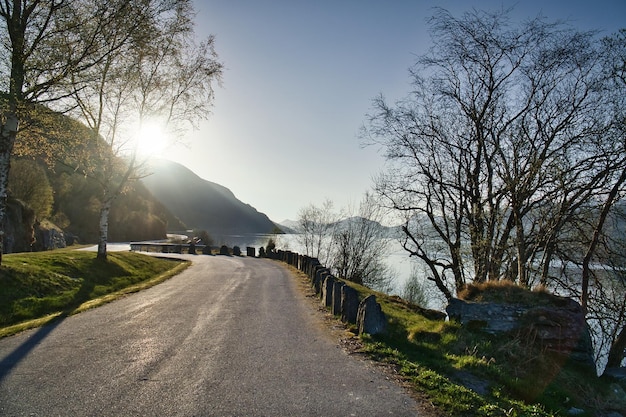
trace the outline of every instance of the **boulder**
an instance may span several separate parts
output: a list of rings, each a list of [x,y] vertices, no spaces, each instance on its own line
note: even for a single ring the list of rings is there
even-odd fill
[[[387,332],[387,320],[379,303],[377,303],[375,295],[370,295],[362,300],[359,305],[357,316],[357,322],[359,334],[367,333],[371,335],[384,334]]]
[[[466,327],[486,332],[493,335],[504,334],[514,334],[534,340],[534,344],[548,351],[566,356],[570,359],[587,366],[595,368],[593,357],[593,349],[590,335],[581,306],[574,300],[555,296],[552,304],[529,305],[497,303],[486,303],[470,302],[458,299],[451,299],[446,309],[449,317]]]
[[[65,248],[67,244],[66,238],[64,232],[59,228],[50,223],[36,223],[34,228],[35,232],[35,241],[33,245],[33,250],[40,251],[51,250],[61,248]]]
[[[344,285],[341,289],[341,318],[342,322],[346,323],[356,323],[359,305],[358,292],[354,288]]]

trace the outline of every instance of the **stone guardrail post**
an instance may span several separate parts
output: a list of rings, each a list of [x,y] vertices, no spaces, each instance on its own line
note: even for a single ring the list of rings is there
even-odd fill
[[[332,307],[332,297],[333,287],[336,280],[332,275],[327,275],[324,280],[322,287],[322,291],[321,302],[325,307]]]
[[[315,293],[321,297],[322,287],[326,276],[330,275],[330,270],[321,266],[322,265],[317,265],[313,279],[311,284],[315,291]]]
[[[360,302],[357,315],[357,323],[359,331],[359,334],[366,333],[371,335],[382,334],[386,333],[387,329],[387,320],[379,303],[377,303],[375,295],[372,294],[368,296]]]
[[[345,285],[342,281],[336,280],[333,284],[332,292],[331,313],[334,315],[340,315],[342,310],[341,305],[342,298],[341,297],[341,293],[342,289]]]
[[[345,284],[341,289],[341,320],[345,323],[350,323],[355,324],[357,320],[357,316],[359,304],[358,293],[355,289]]]

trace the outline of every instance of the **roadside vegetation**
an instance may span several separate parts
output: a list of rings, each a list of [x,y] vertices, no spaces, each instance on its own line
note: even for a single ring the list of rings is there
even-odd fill
[[[96,259],[92,252],[65,249],[45,252],[12,254],[5,255],[0,272],[0,338],[30,328],[42,325],[61,316],[67,316],[114,300],[129,293],[136,292],[157,284],[178,273],[190,264],[179,260],[159,258],[131,252],[118,252],[110,253],[106,262]]]
[[[536,348],[532,342],[521,338],[500,338],[462,327],[457,322],[429,319],[421,308],[400,298],[373,291],[366,287],[344,281],[358,291],[360,299],[374,293],[388,319],[388,333],[384,336],[362,335],[360,352],[379,362],[390,365],[421,397],[426,396],[442,416],[561,416],[573,413],[583,416],[605,415],[607,409],[616,405],[609,383],[567,362],[562,357],[552,356]],[[537,296],[539,304],[546,293],[532,292],[518,287],[514,290],[508,287],[496,286],[485,291],[483,296],[497,298],[513,294],[517,297],[521,291],[529,300]],[[356,334],[357,328],[348,328]]]

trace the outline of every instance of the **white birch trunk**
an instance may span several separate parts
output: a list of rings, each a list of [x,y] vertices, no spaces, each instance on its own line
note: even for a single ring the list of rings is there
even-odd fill
[[[4,252],[4,246],[7,206],[8,182],[10,167],[10,160],[18,129],[18,119],[15,112],[8,112],[4,114],[5,120],[5,124],[1,126],[0,133],[0,265],[2,260],[2,255]]]
[[[103,203],[100,211],[99,228],[99,238],[98,245],[97,258],[102,260],[106,260],[107,256],[108,227],[109,225],[109,215],[112,203],[112,198],[107,197]]]

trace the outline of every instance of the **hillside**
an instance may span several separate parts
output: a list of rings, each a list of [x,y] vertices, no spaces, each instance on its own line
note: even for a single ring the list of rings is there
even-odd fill
[[[153,163],[151,171],[153,173],[142,180],[147,189],[170,211],[185,224],[188,228],[205,230],[214,236],[240,234],[271,233],[277,226],[264,214],[259,212],[253,207],[238,200],[228,188],[201,178],[186,167],[171,161],[161,160]]]
[[[9,178],[9,197],[13,203],[8,213],[5,253],[49,249],[62,245],[65,239],[70,242],[96,243],[99,235],[99,212],[103,195],[103,187],[97,174],[103,158],[112,157],[120,168],[126,163],[116,155],[107,154],[107,145],[99,146],[85,139],[91,135],[91,131],[81,123],[65,115],[56,113],[42,106],[38,106],[30,114],[28,119],[21,128],[15,146]],[[109,219],[109,241],[122,241],[156,239],[166,238],[166,230],[184,227],[141,183],[131,182],[114,202]]]

